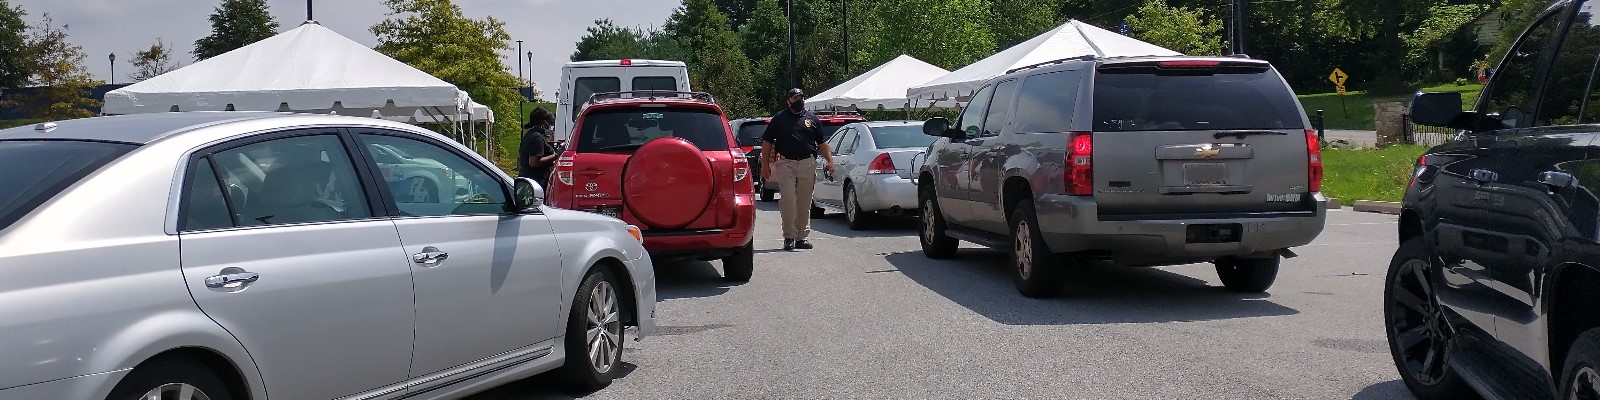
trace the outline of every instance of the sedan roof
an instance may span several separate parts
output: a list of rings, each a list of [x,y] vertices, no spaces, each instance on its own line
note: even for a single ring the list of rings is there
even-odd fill
[[[141,145],[153,142],[173,134],[205,126],[229,122],[285,116],[293,114],[272,112],[223,112],[210,112],[155,113],[75,119],[44,123],[0,130],[0,140],[39,139],[65,139],[130,143]]]

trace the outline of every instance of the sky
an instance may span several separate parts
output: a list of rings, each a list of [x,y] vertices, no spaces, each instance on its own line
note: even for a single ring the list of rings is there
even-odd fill
[[[116,82],[126,83],[133,68],[128,62],[136,50],[150,47],[159,37],[180,56],[173,59],[185,65],[192,64],[193,41],[210,34],[209,16],[219,0],[10,0],[10,4],[25,9],[30,24],[39,21],[43,13],[49,13],[58,25],[67,24],[70,41],[82,47],[87,55],[86,64],[97,79],[111,81],[109,54],[116,53]],[[517,43],[509,43],[512,49],[503,53],[508,71],[515,71],[520,58],[528,72],[527,51],[533,51],[531,75],[549,100],[559,80],[561,65],[568,61],[577,41],[595,19],[608,18],[620,26],[660,26],[679,4],[680,0],[454,0],[469,18],[494,17],[504,22],[513,40],[524,40],[522,56],[513,58]],[[362,44],[376,46],[376,37],[367,29],[385,18],[387,10],[380,0],[315,0],[313,16],[320,24]],[[306,2],[302,0],[266,0],[282,32],[296,27],[306,20]]]

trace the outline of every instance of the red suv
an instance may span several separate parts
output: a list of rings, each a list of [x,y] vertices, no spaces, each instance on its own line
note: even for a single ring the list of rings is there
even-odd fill
[[[640,91],[596,94],[581,112],[565,151],[559,158],[546,200],[551,206],[607,214],[641,228],[645,247],[654,257],[722,260],[725,280],[747,282],[753,273],[753,228],[755,212],[751,167],[729,128],[723,110],[705,93]]]

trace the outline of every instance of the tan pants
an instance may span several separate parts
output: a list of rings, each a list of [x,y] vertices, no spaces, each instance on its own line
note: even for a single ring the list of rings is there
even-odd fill
[[[774,164],[770,180],[778,184],[780,195],[780,208],[784,239],[805,240],[810,232],[810,210],[816,178],[815,173],[817,162],[813,159],[791,160],[780,157]]]

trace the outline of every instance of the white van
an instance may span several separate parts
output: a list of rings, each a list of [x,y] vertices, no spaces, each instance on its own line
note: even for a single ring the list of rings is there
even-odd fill
[[[561,141],[569,139],[577,116],[592,95],[598,93],[655,90],[691,92],[686,64],[678,61],[644,60],[623,60],[573,62],[564,65],[561,86],[558,93],[555,132],[556,140]]]

